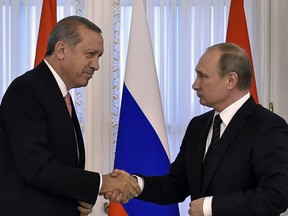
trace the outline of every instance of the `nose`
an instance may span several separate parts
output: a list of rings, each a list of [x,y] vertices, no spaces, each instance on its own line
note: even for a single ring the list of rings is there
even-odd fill
[[[194,90],[198,90],[199,89],[199,85],[197,77],[192,85],[192,87]]]
[[[95,71],[98,71],[99,69],[99,58],[95,56],[96,57],[93,57],[91,61],[89,66]]]

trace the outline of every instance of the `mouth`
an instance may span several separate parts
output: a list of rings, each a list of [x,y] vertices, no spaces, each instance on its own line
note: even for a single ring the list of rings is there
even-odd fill
[[[87,72],[89,71],[84,71],[84,74],[86,74],[90,76],[91,78],[93,76],[94,72],[95,71]]]

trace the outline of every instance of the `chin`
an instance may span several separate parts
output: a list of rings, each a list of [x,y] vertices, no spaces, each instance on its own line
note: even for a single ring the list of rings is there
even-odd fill
[[[89,84],[87,83],[89,82],[85,83],[78,87],[85,87]]]
[[[89,83],[89,81],[90,79],[86,80],[82,80],[84,81],[80,84],[80,87],[86,87]]]
[[[207,103],[204,101],[200,99],[199,102],[201,105],[206,106],[207,106]]]

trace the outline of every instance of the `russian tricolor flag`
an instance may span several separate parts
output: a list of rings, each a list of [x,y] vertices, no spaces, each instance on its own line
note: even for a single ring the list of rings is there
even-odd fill
[[[141,0],[134,0],[131,25],[125,77],[120,114],[119,128],[117,142],[114,168],[122,169],[130,173],[137,173],[147,175],[159,175],[168,174],[170,165],[169,151],[159,88],[152,46],[145,10],[145,1]],[[109,216],[122,216],[126,215],[133,216],[156,216],[160,215],[171,216],[179,216],[178,204],[164,206],[135,199],[131,199],[127,204],[116,204],[111,202],[109,208]]]

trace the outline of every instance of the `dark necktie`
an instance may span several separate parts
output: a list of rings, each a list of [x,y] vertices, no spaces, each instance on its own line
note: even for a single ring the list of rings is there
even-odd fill
[[[209,164],[214,163],[211,161],[211,157],[213,157],[213,150],[215,149],[217,142],[220,138],[220,127],[222,120],[219,114],[217,114],[214,118],[213,126],[213,130],[212,137],[209,147],[204,158],[203,169],[203,176],[205,176],[205,171],[208,165]]]
[[[219,114],[218,114],[214,117],[213,128],[212,138],[210,144],[210,145],[204,159],[203,164],[202,176],[202,180],[205,180],[207,176],[210,172],[211,174],[211,169],[209,172],[209,167],[214,164],[215,160],[217,156],[213,150],[215,150],[216,145],[217,147],[217,142],[219,141],[220,137],[220,127],[222,120]]]
[[[205,179],[208,173],[208,167],[212,164],[214,163],[213,157],[214,159],[218,156],[212,153],[215,148],[219,139],[220,139],[220,127],[222,120],[219,114],[217,114],[214,118],[213,126],[213,130],[212,137],[209,147],[205,156],[205,157],[203,165],[203,169],[202,178]]]
[[[208,149],[207,153],[215,148],[218,140],[219,140],[220,136],[220,126],[222,122],[222,120],[219,114],[218,114],[214,117],[213,130],[212,137],[210,145]]]

